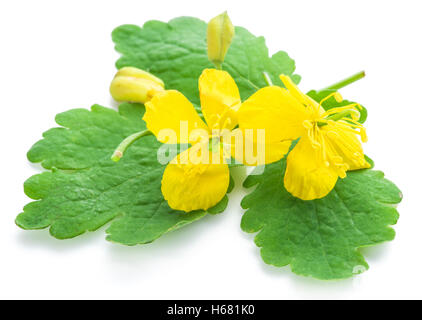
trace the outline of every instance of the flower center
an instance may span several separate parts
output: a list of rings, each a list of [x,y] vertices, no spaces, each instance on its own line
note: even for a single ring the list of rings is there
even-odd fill
[[[324,112],[316,122],[319,127],[321,127],[333,122],[335,122],[345,130],[361,136],[362,143],[367,141],[366,130],[361,123],[358,122],[362,108],[359,104],[353,103],[348,105],[340,107],[332,108]],[[337,92],[335,92],[322,99],[318,107],[322,107],[323,102],[324,102],[333,96],[339,103],[343,101],[342,96]]]
[[[349,167],[345,162],[344,157],[358,162],[362,161],[363,155],[356,145],[349,145],[349,141],[344,139],[338,132],[331,130],[327,127],[328,130],[323,129],[324,126],[330,125],[334,125],[343,132],[349,132],[355,134],[360,135],[363,142],[367,142],[367,137],[365,129],[358,121],[360,117],[360,111],[362,108],[359,104],[355,103],[344,106],[333,108],[326,111],[320,115],[314,120],[304,120],[303,125],[307,130],[307,136],[313,148],[318,149],[321,159],[325,166],[334,166],[339,176],[344,178]],[[342,102],[342,98],[340,94],[336,92],[322,99],[318,107],[320,108],[325,101],[332,97],[338,102]],[[339,141],[342,147],[340,151],[336,142],[332,141]],[[332,137],[334,139],[325,139],[326,136]]]
[[[335,149],[331,144],[330,141],[325,139],[324,134],[328,134],[325,132],[323,133],[317,121],[305,120],[303,124],[307,131],[307,136],[313,148],[317,150],[321,161],[328,168],[331,164],[336,170],[338,175],[343,178],[346,176],[346,172],[349,168],[349,167],[341,156],[339,156]]]

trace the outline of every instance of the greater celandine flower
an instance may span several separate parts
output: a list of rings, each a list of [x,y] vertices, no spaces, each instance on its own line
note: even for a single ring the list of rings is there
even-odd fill
[[[213,69],[205,69],[199,79],[199,87],[201,108],[206,124],[200,117],[193,106],[183,94],[175,90],[168,90],[161,92],[156,92],[150,101],[145,104],[146,110],[143,118],[148,128],[160,142],[172,144],[189,144],[193,146],[178,155],[167,165],[162,178],[162,193],[171,208],[188,212],[201,209],[206,210],[217,204],[226,194],[229,184],[230,176],[222,141],[224,136],[237,126],[237,118],[236,113],[241,104],[239,90],[234,80],[227,72]],[[170,129],[173,134],[173,140],[168,133]],[[182,134],[185,129],[187,134]],[[208,152],[211,147],[212,151]]]
[[[291,142],[299,138],[299,141],[287,157],[287,161],[284,182],[285,189],[296,197],[305,200],[317,199],[326,196],[334,187],[339,177],[344,178],[348,170],[354,170],[371,167],[365,159],[361,143],[357,136],[360,135],[362,141],[366,142],[367,138],[364,127],[358,122],[360,106],[355,104],[324,110],[322,103],[333,96],[339,103],[343,100],[338,92],[327,97],[318,103],[308,96],[301,92],[288,76],[280,75],[281,79],[286,88],[275,86],[269,86],[259,90],[243,103],[237,113],[240,130],[251,129],[265,129],[266,143],[270,146],[279,144],[280,148],[270,148],[274,151],[270,157],[266,157],[265,162],[270,163],[280,160],[288,152]]]

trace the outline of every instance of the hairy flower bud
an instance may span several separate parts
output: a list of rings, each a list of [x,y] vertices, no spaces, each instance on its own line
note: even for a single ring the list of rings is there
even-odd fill
[[[208,56],[209,60],[215,64],[218,69],[221,69],[221,65],[223,62],[226,54],[234,36],[235,31],[232,23],[226,11],[210,20],[208,24],[207,33]]]
[[[156,92],[164,90],[164,84],[162,80],[147,72],[137,68],[131,67],[122,67],[116,74],[110,85],[110,92],[113,98],[118,101],[124,101],[145,103],[145,102],[149,101]]]

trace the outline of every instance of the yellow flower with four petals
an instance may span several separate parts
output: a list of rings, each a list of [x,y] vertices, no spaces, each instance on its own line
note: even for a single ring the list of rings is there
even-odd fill
[[[266,164],[279,160],[288,152],[291,142],[300,138],[297,144],[288,155],[284,181],[285,188],[293,195],[304,200],[310,200],[324,197],[333,189],[339,177],[344,179],[346,171],[371,167],[365,159],[362,147],[357,135],[360,135],[363,142],[367,140],[364,127],[358,122],[360,107],[357,103],[324,111],[322,103],[333,96],[340,103],[341,97],[337,92],[325,98],[319,103],[301,92],[288,76],[280,75],[281,79],[286,88],[275,86],[266,87],[259,90],[243,103],[237,114],[240,130],[251,129],[265,129],[266,137],[265,143],[273,152],[265,159]]]
[[[189,211],[201,209],[205,210],[214,206],[223,198],[227,191],[230,179],[229,169],[222,145],[223,136],[237,126],[237,120],[236,113],[241,104],[240,94],[235,81],[227,72],[213,69],[205,69],[199,79],[199,87],[201,108],[206,124],[200,117],[193,106],[183,94],[175,90],[169,90],[156,93],[150,101],[145,104],[146,110],[143,119],[146,123],[148,128],[161,143],[175,143],[184,144],[188,143],[193,146],[178,155],[167,165],[162,178],[162,192],[170,207],[177,210]],[[169,129],[176,134],[174,141],[169,141],[169,135],[165,134]],[[218,145],[218,149],[208,152],[210,140],[213,145]],[[186,128],[186,134],[182,133]]]

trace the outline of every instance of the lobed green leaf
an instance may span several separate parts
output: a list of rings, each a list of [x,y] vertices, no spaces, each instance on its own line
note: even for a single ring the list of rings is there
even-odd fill
[[[345,179],[339,179],[331,193],[322,199],[306,201],[294,197],[284,189],[283,179],[285,170],[285,159],[266,166],[264,173],[258,176],[252,175],[245,180],[244,186],[248,188],[257,185],[256,189],[243,199],[241,205],[247,210],[242,218],[241,227],[247,233],[258,233],[255,239],[256,245],[261,248],[261,255],[265,263],[279,267],[290,265],[294,273],[326,280],[348,278],[367,269],[368,265],[358,248],[377,244],[394,239],[395,233],[391,226],[397,222],[398,214],[395,205],[401,201],[402,195],[398,188],[384,177],[382,172],[369,169],[349,172]]]
[[[167,23],[156,21],[150,21],[144,24],[142,28],[134,25],[123,25],[118,27],[113,31],[112,36],[116,50],[123,55],[116,63],[116,67],[119,69],[125,66],[134,66],[148,71],[161,78],[165,83],[167,89],[178,89],[199,109],[198,79],[204,68],[214,68],[207,58],[206,30],[207,24],[199,19],[188,17],[181,17],[172,20]],[[284,52],[280,51],[270,57],[263,37],[256,37],[242,27],[235,27],[235,36],[226,56],[223,69],[229,72],[238,85],[242,100],[246,99],[256,91],[266,85],[263,75],[264,70],[268,73],[274,84],[282,85],[278,75],[283,74],[290,75],[297,84],[300,80],[300,76],[294,74],[295,68],[295,62]]]

